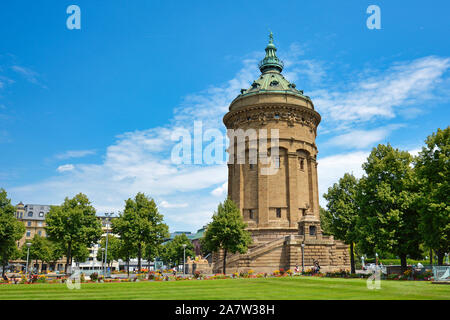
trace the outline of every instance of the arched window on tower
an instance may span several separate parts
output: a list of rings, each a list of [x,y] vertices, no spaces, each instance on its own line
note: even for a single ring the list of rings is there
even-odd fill
[[[299,161],[299,166],[300,170],[304,171],[304,160],[305,160],[304,158],[300,158]]]
[[[317,235],[316,234],[316,226],[310,226],[309,228],[309,232],[311,236]]]

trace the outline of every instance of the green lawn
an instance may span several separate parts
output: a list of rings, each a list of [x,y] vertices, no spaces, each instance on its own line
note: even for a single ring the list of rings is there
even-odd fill
[[[200,300],[209,299],[298,299],[450,299],[450,285],[438,285],[423,281],[381,281],[381,290],[369,290],[366,285],[366,281],[362,279],[346,279],[307,277],[297,277],[293,278],[239,279],[188,281],[123,283],[81,284],[81,290],[70,290],[63,284],[6,285],[0,285],[0,299],[166,299],[170,300],[179,299],[196,299]]]

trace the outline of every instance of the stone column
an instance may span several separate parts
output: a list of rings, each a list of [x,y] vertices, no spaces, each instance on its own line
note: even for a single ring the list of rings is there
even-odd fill
[[[269,198],[268,191],[269,188],[268,183],[268,175],[261,174],[261,170],[264,165],[258,160],[257,186],[258,194],[258,227],[267,227],[269,224],[269,201],[268,196]]]
[[[315,159],[316,158],[311,157],[311,166],[312,180],[313,200],[313,206],[312,210],[314,214],[315,214],[318,218],[320,213],[319,210],[319,197],[318,192],[319,194],[318,188],[318,184],[317,165],[318,165]]]
[[[288,156],[288,188],[287,193],[288,191],[288,213],[289,227],[297,227],[298,214],[299,208],[297,192],[297,176],[298,174],[297,170],[298,164],[298,155],[294,152],[288,152],[287,156]]]

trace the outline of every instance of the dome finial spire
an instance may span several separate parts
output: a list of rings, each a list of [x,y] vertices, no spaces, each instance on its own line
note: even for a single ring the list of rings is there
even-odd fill
[[[273,35],[272,31],[269,30],[270,34],[269,35],[269,43],[272,44],[273,44]]]
[[[265,50],[266,51],[266,55],[264,59],[260,62],[259,67],[261,72],[263,73],[270,70],[277,70],[281,72],[283,68],[283,63],[276,55],[277,48],[275,46],[273,42],[273,33],[269,30],[270,34],[269,35],[269,42]]]

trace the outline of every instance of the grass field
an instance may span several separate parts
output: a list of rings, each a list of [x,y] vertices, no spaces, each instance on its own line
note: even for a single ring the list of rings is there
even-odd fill
[[[450,299],[450,285],[438,285],[423,281],[382,281],[380,290],[369,290],[366,285],[366,281],[362,279],[347,279],[304,277],[297,277],[293,278],[241,279],[190,281],[121,283],[92,283],[82,284],[80,290],[70,290],[63,284],[4,285],[0,285],[0,299],[156,299],[165,299],[169,300],[182,299],[196,299],[200,300],[215,299],[248,299],[252,300],[265,299],[273,300],[296,299]]]

